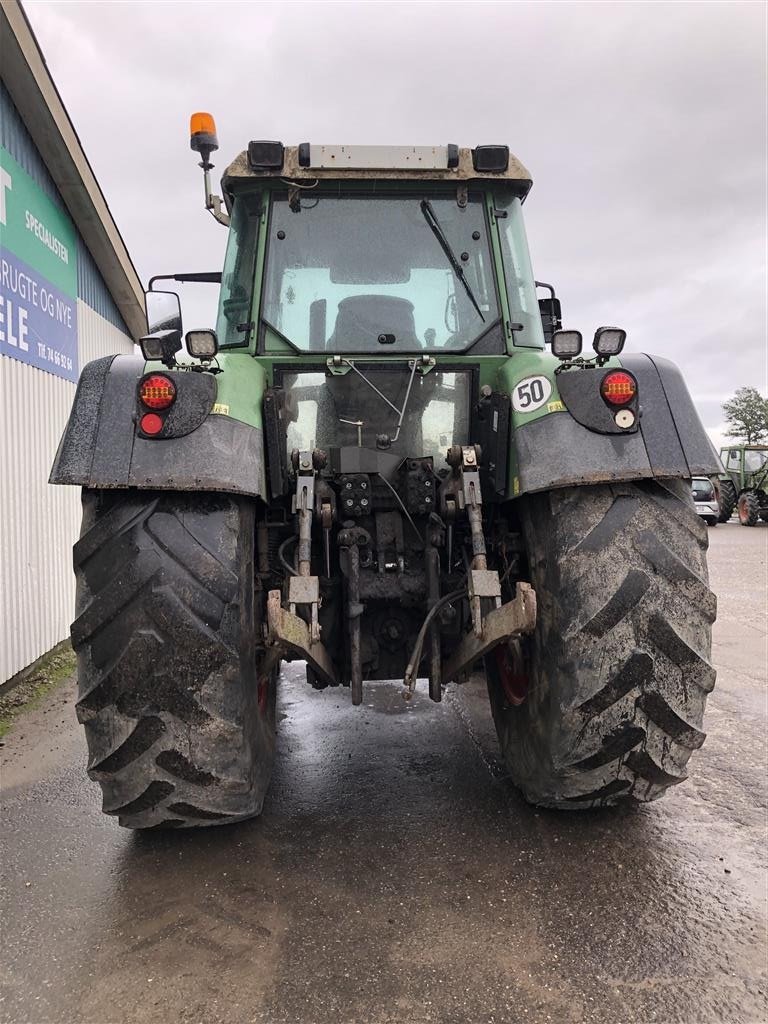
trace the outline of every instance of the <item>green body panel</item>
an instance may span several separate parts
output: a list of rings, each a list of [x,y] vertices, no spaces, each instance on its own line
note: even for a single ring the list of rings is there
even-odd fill
[[[525,350],[516,351],[515,356],[505,361],[499,369],[496,385],[498,391],[512,395],[515,387],[528,378],[534,376],[545,376],[552,386],[552,392],[547,400],[540,408],[528,413],[510,409],[510,435],[507,497],[513,497],[519,493],[519,480],[517,452],[515,442],[516,430],[524,424],[551,415],[557,415],[566,412],[557,388],[556,368],[562,363],[547,351]]]
[[[268,386],[267,368],[259,361],[250,356],[247,351],[235,351],[220,354],[218,359],[224,373],[217,375],[217,400],[213,410],[215,414],[223,414],[260,429],[262,425],[262,403],[264,393]]]

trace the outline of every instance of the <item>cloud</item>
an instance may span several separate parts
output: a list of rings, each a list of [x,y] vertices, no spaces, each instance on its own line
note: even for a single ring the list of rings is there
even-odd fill
[[[187,141],[188,115],[203,108],[216,114],[220,140],[217,172],[253,138],[359,143],[505,142],[533,172],[534,188],[525,208],[536,275],[557,285],[568,324],[589,333],[601,323],[615,323],[628,329],[630,347],[667,356],[680,365],[709,428],[720,427],[720,402],[745,382],[766,387],[766,7],[758,3],[664,3],[616,4],[465,3],[95,4],[35,2],[26,10],[141,276],[181,270],[214,269],[221,265],[226,232],[202,211],[202,183]],[[213,298],[184,292],[187,325],[210,323]]]

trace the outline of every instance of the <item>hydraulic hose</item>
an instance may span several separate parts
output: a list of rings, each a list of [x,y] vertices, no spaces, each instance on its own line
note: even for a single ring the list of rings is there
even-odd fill
[[[423,647],[427,632],[432,621],[438,612],[447,604],[466,595],[464,587],[440,598],[428,612],[418,634],[404,677],[405,690],[403,694],[404,699],[410,700],[413,694],[419,664],[421,659]]]
[[[299,538],[294,535],[292,535],[282,542],[278,549],[278,559],[281,565],[290,575],[297,576],[298,574],[297,570],[285,559],[284,551],[289,544],[296,544]]]

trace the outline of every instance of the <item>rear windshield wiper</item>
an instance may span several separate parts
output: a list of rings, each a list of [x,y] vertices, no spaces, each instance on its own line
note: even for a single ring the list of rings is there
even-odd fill
[[[438,221],[431,203],[428,199],[423,199],[420,204],[421,212],[439,243],[457,277],[462,284],[470,300],[483,322],[485,322],[485,318],[478,304],[470,285],[465,276],[464,271]]]

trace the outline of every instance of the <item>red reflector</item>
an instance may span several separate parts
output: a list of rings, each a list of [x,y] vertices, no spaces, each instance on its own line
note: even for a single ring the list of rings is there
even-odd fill
[[[164,419],[155,413],[146,413],[141,418],[140,423],[140,427],[143,433],[150,435],[156,435],[162,430]]]
[[[612,405],[625,405],[633,399],[637,390],[636,380],[628,373],[621,371],[614,371],[607,374],[604,378],[601,385],[601,392],[604,399]]]
[[[172,380],[163,375],[153,374],[143,379],[140,386],[139,396],[143,404],[149,408],[156,409],[165,409],[172,404],[176,396],[176,387]]]

